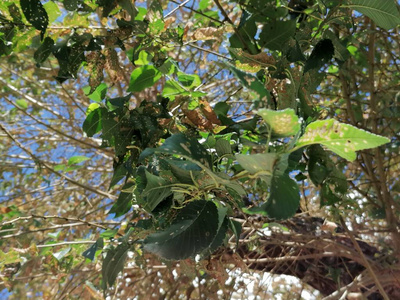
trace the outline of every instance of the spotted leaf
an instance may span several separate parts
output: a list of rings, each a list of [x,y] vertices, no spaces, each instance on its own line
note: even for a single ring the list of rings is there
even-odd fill
[[[198,200],[190,203],[182,209],[181,209],[174,222],[171,226],[162,231],[151,234],[144,240],[144,248],[145,250],[156,254],[166,259],[177,260],[192,257],[211,246],[216,236],[219,227],[218,220],[218,211],[216,206],[212,201]]]
[[[46,31],[48,25],[49,19],[48,15],[42,4],[39,0],[20,0],[20,4],[23,12],[26,18],[36,29],[41,31],[41,39],[43,39],[43,37]]]
[[[358,128],[351,125],[341,123],[333,119],[328,120],[316,121],[307,126],[304,135],[299,140],[295,147],[298,148],[308,145],[315,144],[321,144],[338,155],[350,161],[354,161],[356,158],[356,151],[366,149],[377,147],[390,142],[388,138],[377,135]]]
[[[299,120],[293,109],[287,109],[278,111],[266,109],[261,109],[257,112],[270,127],[274,135],[281,136],[288,136],[295,135],[300,129],[300,125]]]

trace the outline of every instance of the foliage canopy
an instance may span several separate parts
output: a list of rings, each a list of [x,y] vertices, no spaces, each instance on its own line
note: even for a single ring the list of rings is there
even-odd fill
[[[359,293],[372,299],[396,299],[400,286],[400,234],[399,131],[400,127],[399,6],[394,0],[205,0],[197,1],[151,0],[145,1],[67,0],[61,1],[8,0],[0,2],[0,129],[1,133],[0,184],[0,274],[3,287],[16,299],[28,288],[34,298],[89,299],[112,295],[119,297],[210,298],[275,294],[301,295],[303,289],[327,299],[338,299],[348,293]],[[290,274],[302,280],[303,287],[281,290],[260,285],[249,293],[245,274]]]

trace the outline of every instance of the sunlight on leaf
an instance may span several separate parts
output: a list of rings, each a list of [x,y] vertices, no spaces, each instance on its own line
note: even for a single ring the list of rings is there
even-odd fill
[[[282,136],[291,136],[296,134],[300,130],[300,126],[299,119],[295,113],[294,109],[287,109],[278,111],[266,109],[262,109],[257,112],[270,127],[272,131],[275,135]]]
[[[315,121],[307,126],[304,135],[301,137],[296,145],[296,149],[304,146],[318,143],[323,145],[340,156],[350,161],[354,161],[356,158],[356,151],[366,149],[378,147],[391,141],[387,138],[371,133],[348,124],[341,123],[333,119],[327,120]]]

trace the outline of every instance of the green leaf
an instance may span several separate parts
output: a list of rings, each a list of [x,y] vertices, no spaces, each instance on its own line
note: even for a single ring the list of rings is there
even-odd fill
[[[311,123],[306,127],[304,135],[299,140],[296,145],[296,149],[304,146],[318,143],[323,145],[340,156],[350,161],[354,161],[356,158],[356,151],[377,147],[391,141],[388,138],[373,134],[348,124],[341,123],[333,119],[328,120],[322,120]]]
[[[20,108],[24,110],[28,108],[28,102],[24,99],[19,99],[15,101],[15,104]]]
[[[255,54],[259,52],[254,38],[257,32],[257,28],[256,21],[253,17],[249,17],[243,24],[239,29],[239,32],[234,32],[229,39],[231,48],[240,48],[251,54]]]
[[[217,152],[218,156],[222,157],[223,156],[228,156],[232,154],[232,149],[229,141],[225,139],[221,138],[216,141],[216,143],[215,148]]]
[[[122,8],[128,12],[131,17],[132,21],[135,18],[138,12],[134,4],[135,3],[130,0],[122,0],[118,1],[118,3]]]
[[[210,156],[206,150],[196,139],[192,137],[188,137],[181,133],[173,135],[165,140],[164,144],[157,148],[148,148],[143,151],[139,157],[139,161],[143,161],[147,157],[156,153],[161,153],[173,155],[179,155],[191,161],[198,162],[208,167],[212,165]]]
[[[91,260],[92,261],[95,259],[96,251],[103,248],[104,244],[103,238],[98,238],[97,241],[86,250],[82,253],[83,256]]]
[[[266,89],[264,84],[255,76],[249,73],[244,72],[233,66],[228,64],[229,69],[230,69],[235,76],[240,80],[245,87],[258,93],[261,101],[266,102],[270,99],[270,94],[268,90]]]
[[[52,53],[54,45],[54,41],[50,37],[46,37],[39,48],[35,51],[34,56],[35,61],[39,64],[43,63],[49,56]]]
[[[193,88],[198,86],[201,84],[201,80],[199,76],[194,74],[195,75],[191,75],[182,73],[178,75],[178,79],[181,84],[185,87],[189,88]]]
[[[80,0],[63,0],[63,4],[65,9],[69,11],[73,11],[77,10],[82,3],[84,1]]]
[[[28,22],[32,24],[36,29],[41,31],[41,39],[43,39],[43,37],[46,31],[48,25],[48,21],[49,21],[48,15],[42,4],[39,0],[20,0],[20,3],[23,13],[28,21]]]
[[[357,11],[367,16],[373,20],[377,25],[387,30],[388,30],[397,26],[400,24],[400,14],[397,8],[396,4],[394,0],[347,0],[345,5],[342,5],[342,7],[348,7]]]
[[[54,253],[52,253],[53,256],[59,261],[60,261],[70,252],[71,248],[72,247],[68,247],[58,252]]]
[[[237,201],[241,203],[244,196],[248,195],[247,194],[243,187],[236,181],[230,180],[230,182],[228,183],[224,183],[226,189],[231,196]]]
[[[128,181],[128,182],[124,184],[117,200],[111,208],[108,214],[115,213],[115,218],[119,217],[123,215],[128,212],[132,207],[132,203],[135,198],[134,192],[135,186],[136,185],[132,182]]]
[[[313,183],[317,186],[325,182],[330,184],[331,186],[335,188],[335,191],[344,194],[347,190],[347,181],[345,175],[340,171],[336,168],[335,164],[331,159],[325,150],[319,145],[311,145],[307,150],[307,155],[309,158],[307,166],[307,170],[309,174],[309,177]]]
[[[320,41],[319,41],[314,48],[310,56],[307,60],[304,67],[304,73],[312,69],[319,69],[326,64],[330,62],[334,54],[335,50],[334,46],[331,40],[329,39],[324,39]]]
[[[140,50],[138,57],[134,62],[134,64],[138,66],[147,65],[150,63],[152,57],[144,50],[142,50],[141,52]]]
[[[77,164],[84,161],[90,160],[91,158],[84,156],[74,156],[70,158],[69,157],[68,164],[68,165],[72,165]]]
[[[280,219],[286,219],[292,217],[296,212],[300,203],[300,193],[299,188],[297,183],[290,178],[288,174],[283,174],[281,175],[274,175],[271,182],[270,190],[270,194],[267,202],[260,207],[261,208],[266,211],[267,215],[271,218]]]
[[[91,137],[102,129],[102,114],[107,113],[106,109],[102,108],[98,108],[90,113],[86,118],[83,124],[83,130],[89,138],[90,137]]]
[[[262,109],[257,112],[269,126],[274,134],[278,136],[291,136],[296,134],[300,130],[300,126],[299,119],[294,110],[287,108],[287,109],[275,111],[276,110]]]
[[[12,18],[15,23],[22,23],[22,16],[19,7],[14,3],[11,4],[7,3],[6,3],[9,14]],[[1,12],[1,8],[0,6],[0,10]],[[4,1],[7,2],[9,1]]]
[[[199,105],[198,99],[193,99],[189,100],[189,101],[187,106],[188,110],[192,110],[196,109]]]
[[[53,54],[57,59],[60,67],[56,79],[61,83],[68,79],[74,78],[74,80],[77,76],[78,71],[81,65],[85,60],[84,52],[88,44],[92,38],[92,34],[86,33],[79,35],[75,33],[71,36],[63,40],[60,40],[53,48]]]
[[[274,153],[261,153],[257,154],[252,154],[248,155],[244,154],[236,154],[235,156],[239,164],[246,170],[251,174],[257,174],[263,176],[272,176],[273,170],[274,170],[274,166],[277,160],[277,155]]]
[[[173,97],[179,95],[186,95],[190,94],[187,90],[182,87],[179,83],[174,80],[169,80],[165,82],[162,94],[165,97]]]
[[[134,34],[138,36],[145,36],[148,27],[148,23],[140,20],[126,21],[123,19],[118,19],[116,22],[119,27],[121,28],[125,28],[130,27],[131,31],[132,29],[132,34]],[[142,7],[139,7],[139,12],[141,8]],[[137,18],[139,15],[136,17]]]
[[[130,247],[126,242],[123,242],[115,248],[110,249],[107,254],[103,261],[102,268],[102,286],[104,290],[113,285],[117,277],[118,273],[122,271],[124,266],[125,261]]]
[[[102,18],[107,18],[108,16],[116,6],[117,4],[117,2],[116,1],[102,0],[97,0],[96,3],[97,4],[101,7],[103,8],[102,13]]]
[[[129,99],[130,100],[132,95],[130,94],[126,95],[128,96],[112,98],[107,100],[107,102],[111,104],[113,106],[117,108],[122,108],[129,103]]]
[[[55,165],[54,168],[55,171],[65,171],[66,167],[66,165],[64,164],[58,164],[60,165]]]
[[[114,173],[110,183],[109,189],[110,189],[114,186],[121,180],[126,176],[128,171],[127,170],[123,164],[119,164],[114,170]]]
[[[144,240],[144,248],[145,250],[156,254],[166,259],[175,260],[180,260],[195,256],[210,246],[216,236],[218,228],[218,209],[212,201],[198,200],[190,203],[182,209],[180,211],[172,225],[163,231],[151,234]]]
[[[100,237],[103,238],[114,238],[118,231],[118,229],[114,229],[114,230],[111,229],[107,229],[107,230],[101,233],[100,232]]]
[[[153,211],[157,206],[159,204],[172,193],[170,187],[166,187],[169,183],[164,179],[162,177],[156,176],[152,174],[146,170],[145,172],[146,176],[147,184],[145,189],[142,194],[145,199],[144,208],[149,212]]]
[[[218,248],[218,247],[222,245],[226,236],[226,233],[228,229],[229,222],[229,218],[227,217],[227,213],[228,209],[225,207],[219,207],[218,209],[217,207],[218,213],[218,229],[213,241],[212,242],[209,247],[207,247],[205,251],[201,254],[204,256],[208,256],[215,252]]]
[[[300,46],[299,42],[295,39],[291,39],[286,43],[286,47],[284,47],[284,51],[289,62],[305,61],[306,59]]]
[[[296,20],[289,20],[287,21],[275,21],[265,24],[260,34],[260,45],[267,48],[271,50],[282,50],[285,44],[290,38],[294,36],[296,28]]]
[[[346,61],[350,56],[350,52],[349,51],[342,43],[339,39],[332,31],[328,30],[324,33],[324,36],[331,40],[334,46],[334,57],[342,62]]]
[[[96,102],[100,102],[105,98],[107,91],[107,85],[104,83],[102,83],[98,86],[97,86],[93,93],[89,94],[91,90],[91,87],[89,86],[84,87],[83,90],[85,94],[86,95],[92,100]]]
[[[129,85],[128,92],[138,92],[143,90],[146,88],[153,86],[161,77],[162,73],[155,68],[154,66],[150,65],[144,65],[146,66],[141,66],[135,69],[131,74],[130,82]]]
[[[193,184],[193,179],[194,179],[201,173],[202,169],[196,164],[189,161],[183,160],[174,160],[171,159],[167,160],[163,160],[167,163],[168,163],[172,173],[181,183],[192,184]]]
[[[100,104],[98,103],[91,103],[88,107],[86,112],[86,116],[87,116],[92,112],[99,108],[100,106]]]
[[[60,15],[61,17],[61,12],[58,6],[55,2],[51,1],[48,1],[43,5],[48,15],[50,24],[54,22]]]

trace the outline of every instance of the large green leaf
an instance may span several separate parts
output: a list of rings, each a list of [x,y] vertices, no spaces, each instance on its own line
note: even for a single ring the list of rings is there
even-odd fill
[[[232,149],[230,143],[230,141],[222,138],[216,140],[215,148],[218,155],[219,156],[221,157],[226,156],[232,156]]]
[[[106,109],[102,108],[98,108],[89,113],[89,114],[86,118],[83,124],[83,131],[88,135],[86,136],[91,137],[102,129],[102,116],[106,113],[107,113]]]
[[[163,160],[168,164],[170,169],[173,174],[181,183],[192,184],[193,184],[193,179],[194,179],[199,176],[202,170],[198,165],[189,161],[183,160],[174,160],[171,159],[167,160]]]
[[[346,61],[349,57],[350,56],[350,52],[348,50],[343,44],[343,43],[332,31],[328,30],[324,33],[324,36],[328,38],[332,43],[334,46],[334,57],[340,61],[342,62]]]
[[[347,124],[341,123],[333,119],[327,120],[315,121],[307,126],[304,135],[299,140],[295,147],[298,148],[308,145],[315,144],[321,144],[325,146],[330,150],[342,157],[350,161],[354,161],[356,158],[356,151],[366,149],[377,147],[391,141],[388,138],[373,134],[366,131]]]
[[[166,186],[170,184],[164,179],[162,177],[156,176],[152,174],[146,170],[145,172],[147,183],[146,187],[142,194],[145,199],[144,208],[150,212],[154,210],[158,204],[171,194],[171,188]]]
[[[49,56],[52,52],[54,45],[54,41],[50,37],[46,37],[40,47],[35,51],[34,56],[35,61],[39,64],[43,63]]]
[[[144,241],[144,248],[145,250],[156,254],[166,259],[177,260],[193,257],[209,247],[214,240],[218,229],[218,211],[216,206],[212,201],[198,200],[190,203],[181,210],[172,225],[163,231],[151,234]]]
[[[130,247],[126,242],[123,242],[115,248],[108,250],[107,254],[103,261],[102,268],[102,285],[103,289],[107,289],[107,287],[111,287],[114,283],[119,272],[121,272],[124,266],[128,251]]]
[[[141,161],[145,158],[155,153],[162,153],[172,155],[178,155],[188,159],[195,162],[199,162],[207,167],[211,166],[211,157],[203,146],[196,139],[192,137],[188,137],[181,133],[178,133],[166,139],[163,145],[157,148],[148,148],[143,151],[138,159]]]
[[[278,111],[266,109],[260,109],[257,114],[261,116],[265,122],[269,125],[274,135],[283,136],[291,136],[296,134],[300,130],[300,126],[299,119],[294,110],[289,108],[287,109]]]
[[[99,84],[91,94],[91,87],[89,86],[87,86],[82,89],[84,92],[88,97],[90,99],[96,102],[100,102],[105,98],[107,91],[108,88],[106,83],[101,83],[100,86]]]
[[[36,29],[41,31],[41,37],[43,38],[47,28],[49,19],[48,15],[42,4],[39,0],[20,0],[20,4],[23,12],[26,18]]]
[[[397,8],[396,4],[394,0],[347,0],[345,5],[342,6],[351,8],[367,16],[373,20],[377,25],[383,28],[388,30],[397,26],[400,24],[400,14]]]
[[[300,193],[299,188],[297,183],[290,178],[288,174],[281,174],[273,177],[271,183],[270,190],[270,194],[268,199],[266,203],[261,206],[262,209],[266,211],[267,215],[271,218],[282,219],[286,219],[292,217],[295,213],[298,208],[300,201]]]
[[[129,85],[128,92],[138,92],[143,90],[146,88],[153,86],[161,77],[162,73],[155,68],[154,66],[150,65],[147,65],[136,68],[131,74],[131,76]]]
[[[236,77],[242,82],[243,86],[251,90],[255,91],[263,102],[267,102],[270,98],[270,94],[268,90],[266,89],[264,84],[255,76],[249,73],[244,72],[235,67],[231,65],[228,65],[229,68]]]
[[[271,50],[282,50],[285,44],[290,38],[294,36],[296,28],[296,20],[289,20],[287,21],[275,21],[265,24],[260,34],[260,45],[267,48]]]
[[[226,236],[226,233],[228,229],[229,223],[229,219],[227,215],[228,208],[224,207],[220,207],[216,210],[218,210],[218,229],[213,241],[212,242],[209,247],[205,248],[207,249],[201,255],[206,256],[210,255],[215,252],[218,248],[218,247],[222,245]]]
[[[162,94],[165,97],[173,97],[179,95],[186,95],[190,94],[189,91],[188,91],[182,87],[179,83],[174,80],[169,80],[165,82]]]
[[[53,1],[48,1],[43,5],[48,15],[49,19],[49,24],[53,23],[60,15],[61,17],[61,12],[57,4]]]
[[[125,183],[123,187],[117,200],[111,208],[108,214],[115,213],[115,218],[119,217],[123,215],[129,211],[132,207],[132,203],[135,198],[134,190],[136,185],[132,182],[127,181],[129,182]]]
[[[128,172],[127,168],[122,164],[118,165],[119,166],[114,167],[114,173],[110,183],[109,189],[110,189],[126,176]]]
[[[323,39],[316,44],[310,56],[307,60],[304,67],[304,73],[305,73],[310,70],[315,69],[319,69],[326,64],[330,62],[335,52],[335,49],[333,44],[331,40],[329,39]]]
[[[277,155],[273,153],[261,153],[259,154],[250,154],[252,155],[239,154],[235,155],[238,162],[241,166],[251,174],[256,174],[263,175],[272,176],[273,170],[277,159]]]

